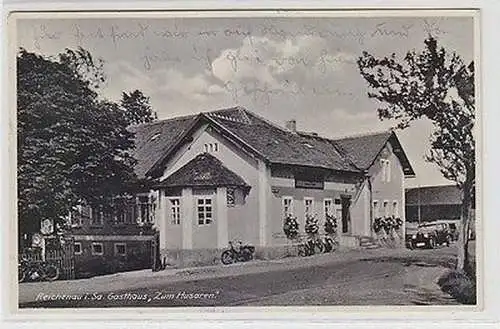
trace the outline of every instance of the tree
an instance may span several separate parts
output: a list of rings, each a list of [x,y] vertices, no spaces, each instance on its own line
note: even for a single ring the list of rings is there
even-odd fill
[[[475,143],[473,130],[475,115],[474,86],[474,62],[467,64],[454,52],[450,53],[440,46],[434,37],[430,36],[424,41],[425,47],[421,52],[409,51],[402,60],[398,60],[395,54],[381,58],[377,58],[365,51],[357,62],[361,74],[369,86],[368,96],[379,101],[378,115],[380,120],[389,119],[397,120],[397,128],[403,129],[409,126],[412,121],[421,118],[427,118],[434,124],[434,130],[430,138],[431,148],[426,156],[426,160],[437,164],[444,177],[455,182],[462,192],[461,219],[461,229],[457,267],[461,271],[468,269],[468,233],[472,206],[475,196]]]
[[[157,115],[152,108],[149,102],[149,97],[146,97],[140,90],[136,90],[130,93],[123,92],[122,94],[121,105],[125,110],[128,120],[132,124],[136,124],[153,121],[157,119]]]
[[[70,210],[77,205],[86,203],[92,206],[108,208],[112,206],[112,197],[125,193],[130,186],[136,184],[137,180],[133,170],[135,160],[132,155],[134,144],[134,134],[127,129],[130,124],[140,122],[139,115],[128,113],[135,108],[126,110],[117,104],[98,98],[99,85],[105,80],[100,61],[94,61],[90,53],[80,48],[76,51],[67,50],[56,58],[48,58],[20,49],[17,58],[17,110],[18,132],[17,136],[18,184],[18,209],[20,233],[37,231],[40,220],[53,219],[58,224],[62,224]]]

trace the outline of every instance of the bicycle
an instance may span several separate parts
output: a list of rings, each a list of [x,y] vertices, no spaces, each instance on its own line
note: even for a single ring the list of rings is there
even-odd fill
[[[19,282],[32,281],[53,281],[58,279],[60,275],[60,270],[56,265],[50,264],[46,262],[34,262],[23,258],[20,261],[18,265],[18,278]]]

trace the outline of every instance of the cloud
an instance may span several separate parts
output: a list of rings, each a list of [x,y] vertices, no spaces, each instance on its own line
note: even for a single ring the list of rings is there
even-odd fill
[[[146,95],[150,96],[158,92],[158,76],[147,74],[143,71],[137,68],[127,61],[122,60],[106,63],[105,64],[105,70],[107,77],[107,83],[103,89],[103,94],[105,97],[115,101],[121,99],[121,93],[131,91],[138,89],[142,91]]]
[[[292,39],[277,41],[264,37],[248,37],[243,39],[240,47],[236,48],[225,49],[212,63],[212,75],[224,84],[230,83],[244,86],[252,83],[272,89],[289,90],[306,87],[311,88],[316,84],[324,85],[325,81],[332,83],[332,74],[338,73],[346,65],[353,65],[356,59],[353,55],[337,50],[332,50],[330,46],[325,39],[313,36],[299,36]]]
[[[216,96],[224,92],[224,90],[221,86],[211,82],[210,76],[205,73],[201,73],[190,76],[185,75],[183,72],[173,68],[169,68],[169,69],[161,71],[161,74],[164,74],[165,83],[161,87],[161,91],[167,93],[187,98],[191,97],[195,100],[200,101],[206,101],[211,97]]]

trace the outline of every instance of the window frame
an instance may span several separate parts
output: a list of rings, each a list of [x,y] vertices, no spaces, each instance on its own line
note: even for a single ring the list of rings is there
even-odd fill
[[[114,243],[114,255],[117,256],[126,256],[127,254],[127,244],[123,242],[118,242]],[[124,253],[118,253],[118,249],[116,248],[119,246],[123,246],[124,248]]]
[[[95,256],[100,256],[104,255],[104,244],[101,242],[92,242],[91,245],[91,254]],[[95,252],[94,247],[95,246],[96,246],[99,245],[101,246],[101,252]]]
[[[291,216],[293,217],[295,213],[294,204],[294,198],[291,196],[282,196],[281,209],[282,214],[284,217],[285,218],[289,216]],[[290,201],[289,205],[288,206],[288,212],[285,211],[285,203],[286,201]]]
[[[325,219],[328,215],[330,216],[334,216],[334,203],[333,198],[325,198],[323,201],[323,211]],[[327,209],[327,202],[330,202],[330,207],[329,207],[330,212],[328,214]]]
[[[96,227],[100,227],[104,226],[104,213],[101,207],[99,208],[101,209],[96,209],[92,208],[90,212],[90,226]],[[97,214],[99,219],[98,223],[95,218],[95,214]]]
[[[73,250],[75,255],[79,255],[83,254],[83,249],[82,242],[74,242],[73,245],[74,250],[73,248]],[[81,251],[77,252],[76,251],[75,246],[77,245],[79,246],[79,250]]]
[[[170,224],[173,225],[181,225],[181,197],[166,197],[169,202],[169,207],[170,213],[169,211],[170,219]],[[176,205],[174,205],[173,201],[177,201],[179,203]],[[178,209],[175,212],[174,209]]]
[[[382,174],[382,182],[389,183],[391,180],[391,170],[390,165],[391,167],[391,161],[388,159],[381,159],[380,162],[381,162]]]
[[[393,200],[392,205],[392,214],[393,214],[395,218],[399,218],[399,200]]]
[[[314,215],[314,198],[312,197],[304,197],[304,216],[310,215],[310,216]],[[307,209],[310,206],[309,211],[308,213]],[[307,203],[310,202],[310,205],[308,206]]]
[[[384,217],[388,217],[390,216],[389,201],[390,200],[383,200],[382,206],[384,214]]]
[[[210,226],[214,221],[214,200],[213,196],[197,196],[196,199],[196,215],[197,225],[200,226]],[[200,223],[200,208],[203,207],[203,216],[202,223]],[[206,203],[207,200],[211,200],[209,204]],[[207,211],[207,207],[210,207],[210,211]],[[203,204],[198,203],[203,200]],[[207,218],[209,218],[209,222],[207,222]],[[207,214],[210,214],[210,217],[207,216]]]
[[[380,204],[379,200],[373,200],[372,203],[372,209],[374,218],[379,218],[380,216]]]

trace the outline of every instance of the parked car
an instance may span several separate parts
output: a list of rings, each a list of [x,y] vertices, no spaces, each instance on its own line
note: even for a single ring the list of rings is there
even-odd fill
[[[434,248],[439,245],[450,245],[452,241],[452,236],[446,223],[425,223],[418,226],[418,231],[412,235],[410,244],[412,248]]]
[[[460,227],[459,222],[458,220],[438,220],[433,223],[444,224],[447,226],[448,230],[452,237],[452,241],[457,241],[459,237],[460,232],[459,227]]]

